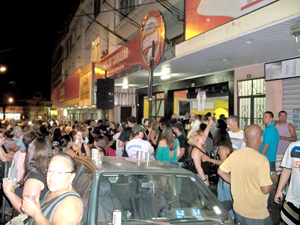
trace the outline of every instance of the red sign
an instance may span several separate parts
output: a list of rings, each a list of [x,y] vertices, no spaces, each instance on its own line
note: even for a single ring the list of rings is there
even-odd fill
[[[124,45],[112,53],[107,56],[96,64],[96,67],[102,70],[107,70],[107,76],[111,76],[116,73],[123,71],[137,64],[142,64],[143,67],[148,70],[149,68],[149,60],[152,55],[152,44],[154,40],[155,46],[155,53],[154,66],[157,65],[163,52],[163,49],[165,37],[165,26],[163,18],[161,12],[157,10],[153,10],[148,13],[144,19],[139,35],[134,38]]]
[[[71,75],[63,82],[54,89],[53,92],[52,98],[53,102],[53,107],[57,107],[58,104],[72,99],[80,97],[79,96],[80,74],[81,69],[77,69],[75,73]]]
[[[186,0],[186,40],[205,32],[214,28],[237,18],[248,13],[264,6],[277,0],[260,0],[250,1],[251,3],[247,0]]]

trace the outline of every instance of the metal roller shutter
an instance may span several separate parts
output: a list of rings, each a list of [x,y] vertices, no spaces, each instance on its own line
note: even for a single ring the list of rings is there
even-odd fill
[[[300,77],[298,78],[284,79],[283,82],[283,110],[285,110],[288,114],[287,118],[287,122],[293,124],[296,130],[298,142],[300,139]]]

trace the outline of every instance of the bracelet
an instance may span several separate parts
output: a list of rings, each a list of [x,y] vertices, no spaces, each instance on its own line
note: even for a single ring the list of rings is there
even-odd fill
[[[11,192],[13,191],[9,190],[3,193],[6,195]]]
[[[203,178],[203,182],[208,180],[207,179],[206,177],[204,180]]]

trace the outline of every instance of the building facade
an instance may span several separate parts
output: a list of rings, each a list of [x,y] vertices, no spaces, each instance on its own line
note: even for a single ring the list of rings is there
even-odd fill
[[[251,123],[257,123],[263,127],[262,121],[263,111],[272,110],[275,115],[284,108],[290,116],[288,121],[297,125],[297,121],[292,119],[297,106],[286,107],[283,91],[287,86],[283,76],[276,79],[266,79],[266,65],[273,62],[282,62],[299,57],[300,46],[290,34],[290,28],[300,20],[300,2],[291,0],[233,1],[226,5],[220,0],[153,1],[143,0],[124,1],[118,0],[83,0],[75,14],[68,22],[53,54],[52,93],[53,106],[58,109],[58,115],[64,120],[78,120],[107,118],[112,121],[118,122],[128,114],[136,115],[139,120],[149,117],[148,85],[149,81],[149,67],[144,59],[151,57],[151,40],[155,43],[155,50],[161,51],[153,73],[152,117],[175,114],[182,116],[186,111],[204,115],[208,111],[227,115],[238,114],[242,128]],[[97,79],[105,79],[114,79],[114,108],[104,111],[97,108]],[[197,92],[206,92],[205,107],[198,108]],[[155,30],[165,27],[156,37]],[[159,20],[163,17],[163,26]],[[290,78],[300,76],[299,73]]]

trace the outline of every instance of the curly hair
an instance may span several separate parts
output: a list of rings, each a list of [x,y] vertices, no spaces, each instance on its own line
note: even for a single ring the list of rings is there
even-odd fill
[[[188,142],[188,144],[192,146],[196,146],[198,141],[199,141],[200,138],[204,135],[204,131],[200,130],[195,130],[197,131],[192,132],[189,137]]]

